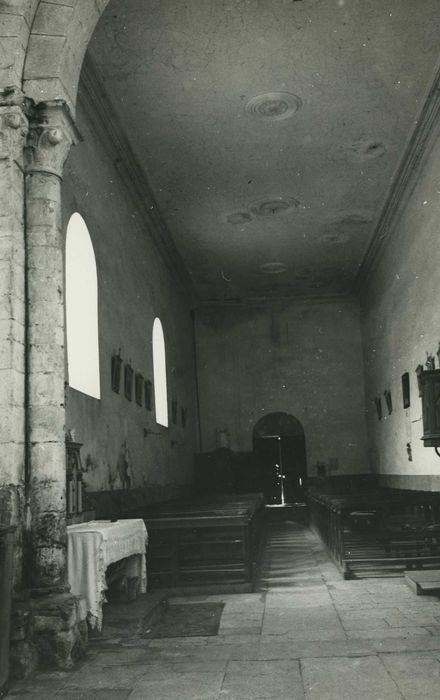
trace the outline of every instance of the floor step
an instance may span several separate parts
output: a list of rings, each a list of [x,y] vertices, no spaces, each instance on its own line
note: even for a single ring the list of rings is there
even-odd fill
[[[433,570],[423,570],[411,572],[407,572],[405,575],[405,580],[408,586],[418,595],[440,595],[440,569]]]

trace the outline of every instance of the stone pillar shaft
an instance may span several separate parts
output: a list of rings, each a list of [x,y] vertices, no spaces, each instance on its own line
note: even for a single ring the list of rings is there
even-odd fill
[[[25,432],[25,310],[24,261],[25,255],[23,202],[24,196],[23,152],[27,130],[27,121],[19,104],[21,96],[1,93],[0,98],[0,388],[0,525],[19,525],[24,496]],[[14,569],[15,582],[20,584],[20,548],[16,548],[17,563]],[[20,530],[16,538],[20,540]]]
[[[61,228],[61,178],[63,166],[74,138],[73,125],[63,103],[56,102],[39,106],[34,119],[30,120],[30,130],[27,150],[26,203],[26,255],[28,307],[27,316],[28,374],[28,409],[29,471],[29,499],[32,522],[31,537],[32,560],[31,573],[33,589],[41,592],[63,588],[66,584],[66,513],[65,490],[65,403],[64,314],[64,292],[63,238]]]

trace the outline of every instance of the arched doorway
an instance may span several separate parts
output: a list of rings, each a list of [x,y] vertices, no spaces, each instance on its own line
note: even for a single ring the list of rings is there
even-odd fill
[[[276,412],[267,415],[258,421],[253,430],[253,446],[254,462],[259,486],[264,493],[268,505],[284,505],[288,503],[303,502],[305,494],[307,478],[307,471],[304,429],[301,424],[294,416],[281,412]]]

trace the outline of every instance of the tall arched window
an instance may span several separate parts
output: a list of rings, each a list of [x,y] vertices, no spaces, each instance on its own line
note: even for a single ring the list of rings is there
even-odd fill
[[[74,213],[69,220],[66,237],[66,311],[68,378],[71,387],[96,398],[100,398],[99,349],[98,322],[98,294],[96,262],[92,242],[85,222],[79,213]]]
[[[165,343],[162,325],[160,320],[157,316],[154,321],[152,337],[153,357],[154,393],[155,401],[155,406],[156,422],[166,427],[168,426],[168,406],[167,387]]]

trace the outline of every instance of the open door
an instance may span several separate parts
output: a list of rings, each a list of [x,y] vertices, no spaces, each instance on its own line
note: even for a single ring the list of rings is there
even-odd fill
[[[305,438],[302,426],[296,418],[283,413],[275,413],[266,416],[258,422],[254,429],[254,462],[259,485],[265,496],[268,505],[285,505],[304,501],[307,482],[307,476]]]

